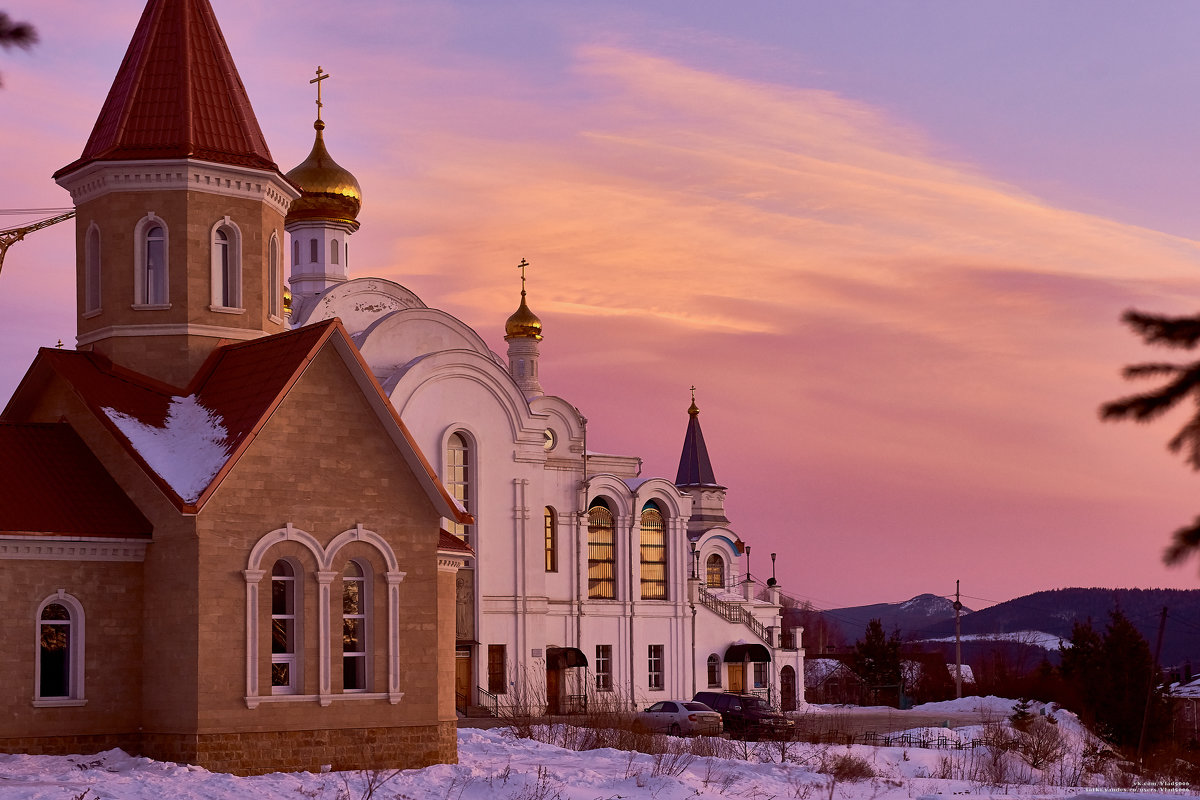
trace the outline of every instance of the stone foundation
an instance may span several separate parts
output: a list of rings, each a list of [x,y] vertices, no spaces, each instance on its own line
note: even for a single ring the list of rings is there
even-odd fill
[[[430,725],[378,728],[198,734],[123,734],[0,739],[0,752],[61,755],[88,754],[119,747],[127,752],[160,760],[201,766],[211,771],[247,775],[275,772],[318,772],[326,764],[335,770],[418,768],[440,763],[457,763],[457,728],[455,720]]]

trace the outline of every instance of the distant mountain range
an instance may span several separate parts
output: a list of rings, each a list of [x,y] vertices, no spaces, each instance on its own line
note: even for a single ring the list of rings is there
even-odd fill
[[[964,608],[960,621],[962,634],[972,643],[971,650],[978,652],[981,644],[989,639],[1013,641],[1051,655],[1051,661],[1057,661],[1057,640],[1070,638],[1074,622],[1089,620],[1101,632],[1108,623],[1111,610],[1118,606],[1154,649],[1162,607],[1169,609],[1160,662],[1166,667],[1181,666],[1190,659],[1194,669],[1200,670],[1200,590],[1069,588],[1032,593],[976,612]],[[868,605],[820,611],[823,621],[851,643],[861,638],[869,620],[879,618],[888,633],[897,627],[906,641],[954,638],[954,613],[952,600],[932,594],[923,594],[901,603]]]

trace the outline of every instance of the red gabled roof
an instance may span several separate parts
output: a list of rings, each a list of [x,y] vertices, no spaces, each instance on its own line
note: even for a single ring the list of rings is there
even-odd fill
[[[468,513],[460,511],[366,365],[339,319],[333,318],[283,333],[217,348],[185,389],[176,389],[113,364],[95,353],[43,348],[0,418],[18,419],[35,404],[42,379],[47,369],[66,380],[89,409],[112,433],[176,507],[185,513],[197,513],[214,493],[316,355],[329,341],[348,362],[371,407],[379,415],[412,469],[443,514],[468,524],[474,521]],[[226,434],[223,443],[225,460],[197,498],[184,498],[146,460],[112,418],[110,411],[125,415],[153,428],[162,428],[174,400],[193,395],[202,408],[219,416]]]
[[[278,172],[208,0],[149,0],[81,157],[55,173],[55,179],[93,161],[190,158]]]
[[[458,553],[467,556],[471,556],[475,555],[474,550],[460,538],[442,529],[439,538],[438,552]]]
[[[0,533],[98,537],[148,537],[153,527],[67,423],[0,423]]]

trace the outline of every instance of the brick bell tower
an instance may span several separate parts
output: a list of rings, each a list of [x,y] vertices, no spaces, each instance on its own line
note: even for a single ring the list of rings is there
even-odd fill
[[[76,210],[78,327],[76,349],[97,351],[121,365],[176,386],[185,386],[211,351],[221,344],[286,331],[283,297],[284,218],[298,192],[275,165],[208,0],[149,0],[81,157],[54,174],[55,181],[70,192]]]

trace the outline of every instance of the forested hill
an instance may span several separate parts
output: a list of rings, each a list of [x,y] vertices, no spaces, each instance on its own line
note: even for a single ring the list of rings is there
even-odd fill
[[[1190,658],[1194,669],[1200,670],[1200,590],[1068,588],[1033,593],[963,616],[961,622],[962,634],[1014,633],[1024,631],[1040,631],[1069,639],[1075,622],[1091,621],[1094,628],[1101,632],[1108,623],[1111,611],[1118,606],[1153,648],[1163,607],[1168,609],[1161,662],[1165,667],[1181,665]],[[954,635],[954,621],[950,619],[940,621],[917,631],[905,631],[907,638],[930,638]]]

